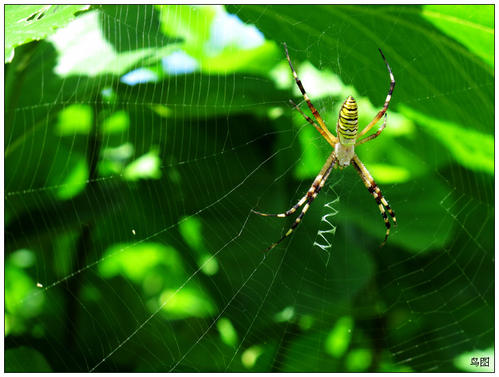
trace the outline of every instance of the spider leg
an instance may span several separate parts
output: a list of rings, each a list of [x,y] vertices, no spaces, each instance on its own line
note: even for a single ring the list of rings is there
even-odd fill
[[[390,78],[390,88],[383,107],[378,113],[375,117],[356,137],[359,138],[368,132],[381,118],[386,112],[388,108],[391,98],[395,85],[395,80],[393,74],[389,65],[380,48],[379,50],[381,55],[386,65],[389,72]]]
[[[282,214],[274,215],[269,216],[277,216],[282,217],[289,216],[285,214],[291,211],[293,211],[289,214],[294,213],[301,201],[306,202],[301,212],[294,222],[285,234],[277,241],[272,244],[266,249],[263,251],[265,252],[269,251],[274,248],[286,238],[297,228],[310,206],[313,201],[317,196],[321,190],[329,176],[336,162],[336,158],[334,150],[329,157],[318,175],[315,179],[313,184],[305,196],[293,207],[288,211]],[[268,214],[262,214],[268,216]],[[279,216],[284,214],[285,216]]]
[[[286,217],[292,214],[300,207],[311,197],[315,194],[322,181],[324,180],[325,173],[326,173],[329,167],[336,159],[334,151],[333,151],[326,161],[307,192],[296,204],[284,213],[274,214],[264,213],[257,211],[253,210],[251,211],[261,216],[276,217]]]
[[[386,126],[387,116],[386,112],[384,121],[382,125],[375,134],[369,135],[371,136],[366,137],[360,141],[355,144],[355,146],[357,146],[373,139],[380,135]]]
[[[308,106],[324,133],[320,132],[326,139],[332,145],[336,144],[337,140],[336,138],[328,129],[320,115],[310,100],[305,90],[301,81],[298,77],[296,72],[292,64],[288,51],[286,43],[283,43],[285,50],[286,56],[294,78],[296,83],[298,86]]]
[[[330,140],[330,139],[324,130],[319,127],[319,125],[303,112],[295,102],[291,100],[288,101],[292,104],[292,105],[307,121],[308,122],[314,126],[321,134],[333,147],[335,146],[334,141],[335,140]]]
[[[386,200],[383,196],[380,189],[375,182],[373,178],[364,165],[360,160],[356,154],[352,160],[353,165],[357,171],[363,182],[368,190],[373,196],[377,203],[385,224],[386,232],[384,240],[381,245],[383,246],[386,242],[390,232],[391,225],[386,214],[385,207],[391,217],[393,221],[394,225],[397,225],[396,217],[394,212],[391,208]]]
[[[314,185],[310,188],[306,195],[305,195],[292,207],[288,210],[282,213],[274,214],[264,213],[254,210],[251,211],[261,216],[272,217],[287,217],[293,214],[297,209],[303,205],[309,196],[309,192],[312,190],[316,191],[315,190],[315,182],[314,180]]]

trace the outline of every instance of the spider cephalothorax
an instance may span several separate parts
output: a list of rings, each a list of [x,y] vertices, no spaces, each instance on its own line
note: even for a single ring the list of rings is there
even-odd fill
[[[322,118],[308,97],[301,81],[294,70],[285,42],[284,44],[286,56],[294,78],[303,96],[317,123],[308,116],[295,104],[291,101],[294,106],[307,121],[315,127],[334,149],[330,155],[308,191],[298,202],[286,212],[278,214],[269,214],[253,211],[260,215],[265,216],[288,217],[303,205],[302,211],[290,228],[280,239],[269,246],[266,251],[272,249],[292,233],[294,229],[298,226],[310,205],[319,193],[329,176],[333,167],[339,166],[340,168],[353,165],[370,193],[372,194],[377,203],[385,224],[386,232],[383,244],[387,241],[390,231],[390,223],[386,211],[390,214],[392,221],[396,226],[396,217],[370,173],[354,152],[355,147],[379,136],[386,125],[386,114],[395,85],[395,80],[390,67],[381,50],[379,50],[388,70],[390,77],[390,88],[383,107],[374,118],[362,131],[358,134],[358,107],[354,98],[350,95],[344,102],[340,110],[336,128],[337,137],[332,134],[326,126]],[[384,115],[384,122],[377,132],[360,140]]]

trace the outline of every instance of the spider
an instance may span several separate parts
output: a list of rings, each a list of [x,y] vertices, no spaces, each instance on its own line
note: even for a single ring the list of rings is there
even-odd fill
[[[338,166],[342,169],[352,164],[368,190],[373,196],[377,203],[386,227],[386,234],[381,246],[385,244],[390,232],[390,223],[385,208],[391,217],[395,226],[397,224],[395,214],[382,194],[370,173],[355,153],[354,147],[374,139],[380,135],[386,125],[386,114],[395,85],[395,80],[390,67],[382,51],[378,49],[387,67],[390,77],[390,87],[383,107],[374,118],[362,131],[358,132],[358,107],[354,98],[350,95],[344,102],[340,110],[336,128],[337,137],[330,132],[322,118],[310,100],[291,62],[286,43],[284,45],[285,53],[295,81],[317,123],[308,116],[291,99],[289,103],[305,118],[307,122],[314,126],[333,148],[331,153],[307,192],[295,205],[285,212],[277,214],[264,213],[253,210],[256,214],[263,216],[287,217],[293,214],[299,207],[304,206],[301,212],[289,229],[279,240],[271,244],[264,252],[273,249],[295,230],[324,185],[332,170]],[[383,116],[385,120],[377,132],[360,140]]]

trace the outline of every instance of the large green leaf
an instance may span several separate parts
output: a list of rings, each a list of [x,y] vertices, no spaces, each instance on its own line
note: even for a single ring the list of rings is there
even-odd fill
[[[75,13],[89,9],[90,5],[6,5],[5,10],[5,63],[11,62],[14,56],[14,48],[21,45],[29,42],[43,39],[53,33],[59,28],[66,25],[75,18]]]
[[[229,11],[236,14],[246,22],[257,26],[265,35],[279,43],[286,42],[292,59],[296,62],[307,59],[320,69],[326,68],[338,74],[345,83],[352,84],[358,92],[369,97],[372,103],[381,106],[385,98],[389,83],[388,74],[377,49],[381,48],[391,66],[397,82],[391,105],[395,110],[399,103],[409,104],[417,111],[447,119],[455,123],[487,133],[492,133],[494,106],[493,97],[494,89],[493,72],[490,66],[474,53],[430,23],[420,6],[327,5],[309,6],[252,5],[248,6],[228,6]],[[454,28],[465,34],[476,16],[478,25],[489,25],[493,15],[491,7],[485,6],[481,12],[468,12],[468,23],[456,24]],[[468,10],[474,10],[478,6],[464,6]],[[445,9],[454,7],[449,5]]]
[[[441,30],[461,43],[465,46],[472,52],[479,56],[488,64],[493,68],[494,66],[494,21],[491,15],[493,12],[493,5],[476,6],[458,5],[449,6],[443,5],[424,5],[422,14],[426,18]]]
[[[103,5],[77,19],[48,39],[21,47],[5,70],[8,79],[5,130],[5,246],[7,258],[6,370],[101,371],[409,371],[453,371],[465,365],[470,348],[483,353],[493,344],[494,279],[493,80],[487,36],[479,25],[490,28],[490,7],[473,8],[466,22],[453,22],[464,17],[468,7],[382,6],[229,6],[240,19],[257,25],[267,38],[260,47],[244,50],[232,43],[220,51],[210,50],[212,7]],[[378,138],[355,149],[397,214],[398,226],[393,228],[385,248],[378,248],[386,232],[377,204],[352,168],[335,170],[294,233],[268,255],[261,252],[288,230],[294,219],[256,216],[251,209],[277,213],[291,207],[306,191],[332,148],[286,101],[292,98],[309,112],[293,80],[281,44],[286,41],[296,70],[327,124],[334,128],[342,100],[351,93],[359,102],[359,123],[368,123],[384,103],[389,84],[388,72],[376,48],[382,47],[397,80],[384,132]],[[199,63],[192,70],[175,73],[164,71],[163,58],[181,49]],[[126,81],[123,76],[136,71],[147,72],[149,80]],[[453,25],[453,31],[433,19],[436,12]],[[476,38],[481,51],[468,44]]]

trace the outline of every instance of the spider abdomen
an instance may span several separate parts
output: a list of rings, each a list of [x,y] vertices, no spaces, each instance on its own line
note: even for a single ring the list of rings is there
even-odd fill
[[[337,133],[339,141],[342,145],[354,145],[356,141],[358,130],[358,109],[357,104],[355,100],[351,95],[345,101],[342,106],[340,110],[337,125]]]

